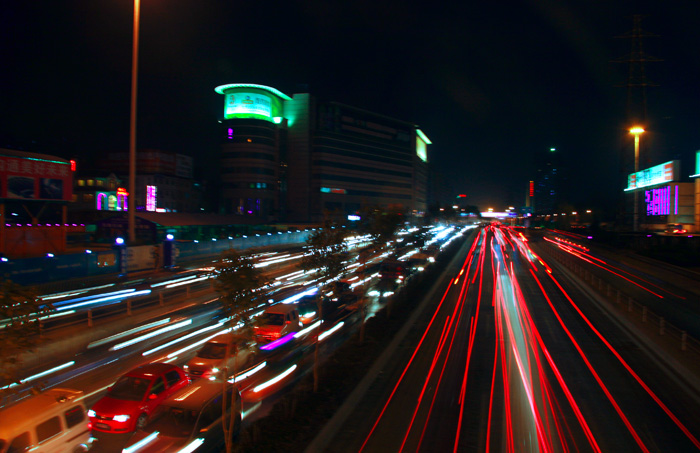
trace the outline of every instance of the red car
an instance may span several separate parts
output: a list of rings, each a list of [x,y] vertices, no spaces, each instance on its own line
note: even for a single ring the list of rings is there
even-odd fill
[[[114,385],[109,388],[107,394],[94,405],[88,412],[93,430],[112,433],[122,433],[131,432],[145,425],[148,418],[157,406],[171,395],[191,383],[183,369],[175,365],[160,363],[152,363],[134,369],[120,377]]]

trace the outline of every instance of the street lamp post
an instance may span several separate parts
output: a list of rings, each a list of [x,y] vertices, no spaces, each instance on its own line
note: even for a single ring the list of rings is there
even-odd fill
[[[640,135],[646,131],[641,127],[637,126],[630,129],[630,133],[634,135],[634,158],[635,156],[634,165],[635,177],[636,179],[636,174],[639,170],[639,149]],[[638,209],[638,191],[635,186],[634,193],[634,210],[633,227],[633,231],[637,232],[639,228]]]
[[[139,19],[140,11],[140,0],[134,0],[134,15],[133,38],[132,63],[131,105],[130,116],[130,133],[129,156],[129,180],[128,211],[128,239],[132,245],[135,241],[135,221],[136,199],[135,189],[136,165],[136,117],[137,95],[138,54]]]

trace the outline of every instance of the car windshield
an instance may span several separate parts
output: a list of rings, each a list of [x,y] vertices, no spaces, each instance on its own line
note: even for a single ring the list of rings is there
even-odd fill
[[[206,343],[198,353],[197,356],[201,358],[208,359],[224,359],[226,352],[226,344],[220,343]]]
[[[151,381],[147,379],[143,378],[127,376],[123,376],[116,382],[108,392],[108,396],[117,399],[132,401],[140,401],[142,400],[150,385]]]
[[[280,326],[284,325],[284,315],[277,313],[264,313],[262,316],[262,323],[264,324],[276,326]]]
[[[199,411],[195,410],[188,410],[176,407],[162,406],[154,413],[151,421],[145,429],[148,433],[156,431],[163,435],[173,437],[189,437],[194,430],[199,416]]]

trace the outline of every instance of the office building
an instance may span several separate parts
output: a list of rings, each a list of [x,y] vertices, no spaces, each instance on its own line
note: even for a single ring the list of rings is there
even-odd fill
[[[217,87],[216,92],[224,96],[224,110],[221,119],[221,212],[257,217],[263,222],[271,221],[308,223],[319,222],[328,211],[352,216],[363,208],[376,206],[386,209],[398,209],[410,216],[423,216],[426,208],[428,170],[427,165],[429,139],[415,124],[337,102],[320,100],[308,93],[300,93],[289,96],[271,87],[253,84],[230,84]]]

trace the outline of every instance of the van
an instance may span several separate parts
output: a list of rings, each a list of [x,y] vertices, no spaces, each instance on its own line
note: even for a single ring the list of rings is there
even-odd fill
[[[82,400],[83,392],[78,390],[53,388],[15,404],[0,411],[0,453],[31,451],[44,453],[59,452],[85,452],[91,447],[90,428],[85,406]]]
[[[137,451],[141,453],[158,453],[179,451],[198,452],[202,451],[217,452],[225,451],[225,440],[222,422],[230,423],[233,416],[233,430],[231,434],[232,439],[236,441],[241,428],[242,412],[242,402],[240,393],[235,385],[226,384],[226,394],[222,382],[199,379],[194,383],[169,397],[155,412],[147,425],[137,431],[123,451]],[[225,404],[227,417],[223,418],[223,404]]]
[[[255,332],[255,336],[259,343],[276,340],[290,333],[300,331],[302,326],[299,316],[299,310],[295,304],[277,304],[267,308],[260,317],[260,323],[254,327]]]

